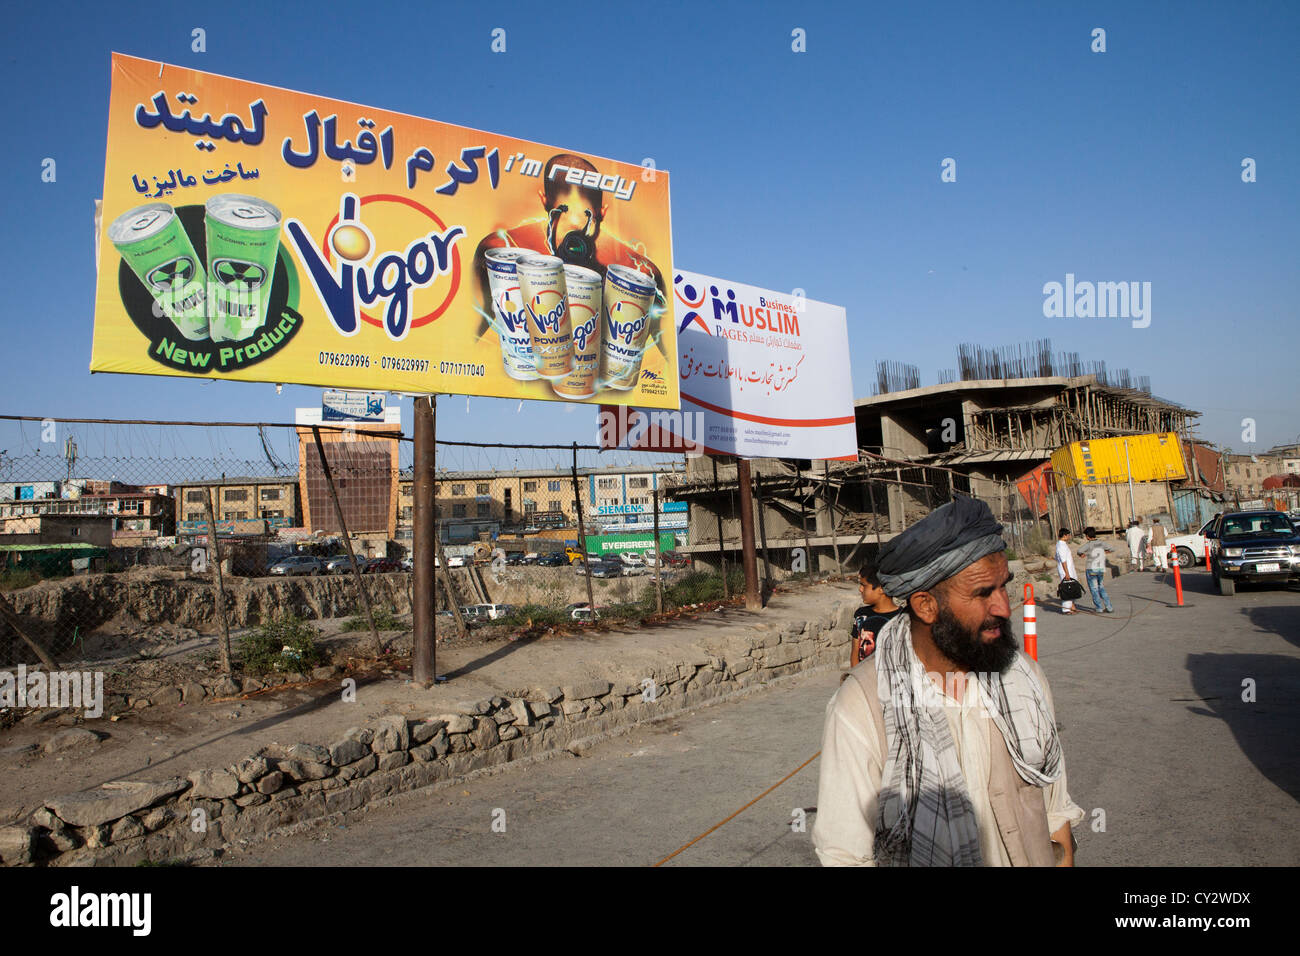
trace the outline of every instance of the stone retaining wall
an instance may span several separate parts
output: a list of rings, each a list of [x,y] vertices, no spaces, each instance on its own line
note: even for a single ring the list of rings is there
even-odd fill
[[[846,664],[850,620],[857,601],[841,598],[816,618],[755,629],[723,626],[700,641],[700,651],[684,660],[665,661],[637,680],[586,680],[565,686],[529,688],[459,705],[454,711],[412,720],[398,714],[375,719],[329,743],[263,747],[235,765],[160,782],[121,782],[98,789],[50,798],[22,824],[0,827],[0,859],[7,865],[131,865],[143,860],[196,860],[238,841],[258,841],[292,825],[358,809],[371,802],[491,766],[573,745],[577,741],[669,715],[802,670]]]

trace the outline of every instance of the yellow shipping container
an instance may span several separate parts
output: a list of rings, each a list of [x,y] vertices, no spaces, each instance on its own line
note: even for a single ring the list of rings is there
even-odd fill
[[[1171,432],[1144,434],[1071,443],[1054,452],[1051,459],[1052,470],[1058,475],[1085,485],[1128,482],[1131,467],[1133,481],[1159,481],[1181,479],[1187,476],[1180,443],[1176,434]]]

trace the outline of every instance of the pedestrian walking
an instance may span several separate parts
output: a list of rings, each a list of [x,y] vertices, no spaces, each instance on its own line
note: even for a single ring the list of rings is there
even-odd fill
[[[1144,533],[1137,519],[1131,521],[1125,533],[1126,543],[1130,552],[1130,565],[1132,570],[1140,571],[1144,570]]]
[[[1071,534],[1069,528],[1059,528],[1055,554],[1059,580],[1075,579],[1076,575],[1072,552],[1069,545]],[[1076,614],[1073,601],[1063,601],[1061,614]]]
[[[1155,567],[1161,570],[1169,570],[1168,560],[1169,548],[1167,542],[1166,530],[1158,518],[1153,520],[1151,545]]]
[[[1113,613],[1113,608],[1103,584],[1106,571],[1106,554],[1114,551],[1111,547],[1098,540],[1095,527],[1089,526],[1084,531],[1086,541],[1085,547],[1077,552],[1081,556],[1086,556],[1085,574],[1094,605],[1099,613]]]

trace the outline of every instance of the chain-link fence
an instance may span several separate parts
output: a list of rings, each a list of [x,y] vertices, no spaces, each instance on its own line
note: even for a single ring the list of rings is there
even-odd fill
[[[648,506],[682,463],[678,457],[602,453],[596,449],[439,441],[435,481],[436,582],[413,580],[415,493],[412,441],[393,426],[356,423],[343,425],[195,424],[11,418],[0,425],[0,667],[35,661],[115,661],[126,672],[199,666],[221,671],[256,663],[262,669],[304,673],[318,643],[330,653],[375,656],[408,650],[417,588],[434,589],[438,639],[467,641],[585,626],[593,621],[634,617],[721,596],[721,581],[695,575],[676,549],[685,542],[685,520]]]

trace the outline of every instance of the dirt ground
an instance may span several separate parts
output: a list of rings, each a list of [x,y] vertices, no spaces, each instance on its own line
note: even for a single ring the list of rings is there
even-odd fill
[[[352,727],[384,714],[404,713],[413,719],[460,711],[465,703],[495,696],[524,696],[530,691],[595,678],[638,681],[664,662],[690,656],[726,637],[774,627],[814,606],[854,593],[848,581],[778,590],[762,614],[747,612],[735,604],[680,611],[659,621],[621,627],[605,624],[590,629],[545,633],[521,639],[504,626],[472,630],[466,639],[448,635],[437,644],[437,673],[448,680],[425,689],[410,682],[411,631],[385,632],[389,651],[382,660],[372,658],[369,632],[340,633],[341,622],[324,622],[320,644],[349,669],[338,677],[192,704],[160,705],[87,720],[81,712],[48,710],[34,712],[0,732],[0,822],[18,821],[53,795],[92,788],[113,780],[182,777],[194,770],[226,767],[270,744],[331,743]],[[161,687],[193,680],[196,666],[214,668],[217,638],[180,627],[157,629],[148,647],[127,640],[94,659],[64,665],[106,671],[105,694],[129,672],[133,684],[150,672]],[[67,751],[44,751],[51,738],[71,726],[95,732],[101,739]],[[342,676],[356,679],[356,702],[343,702]]]

